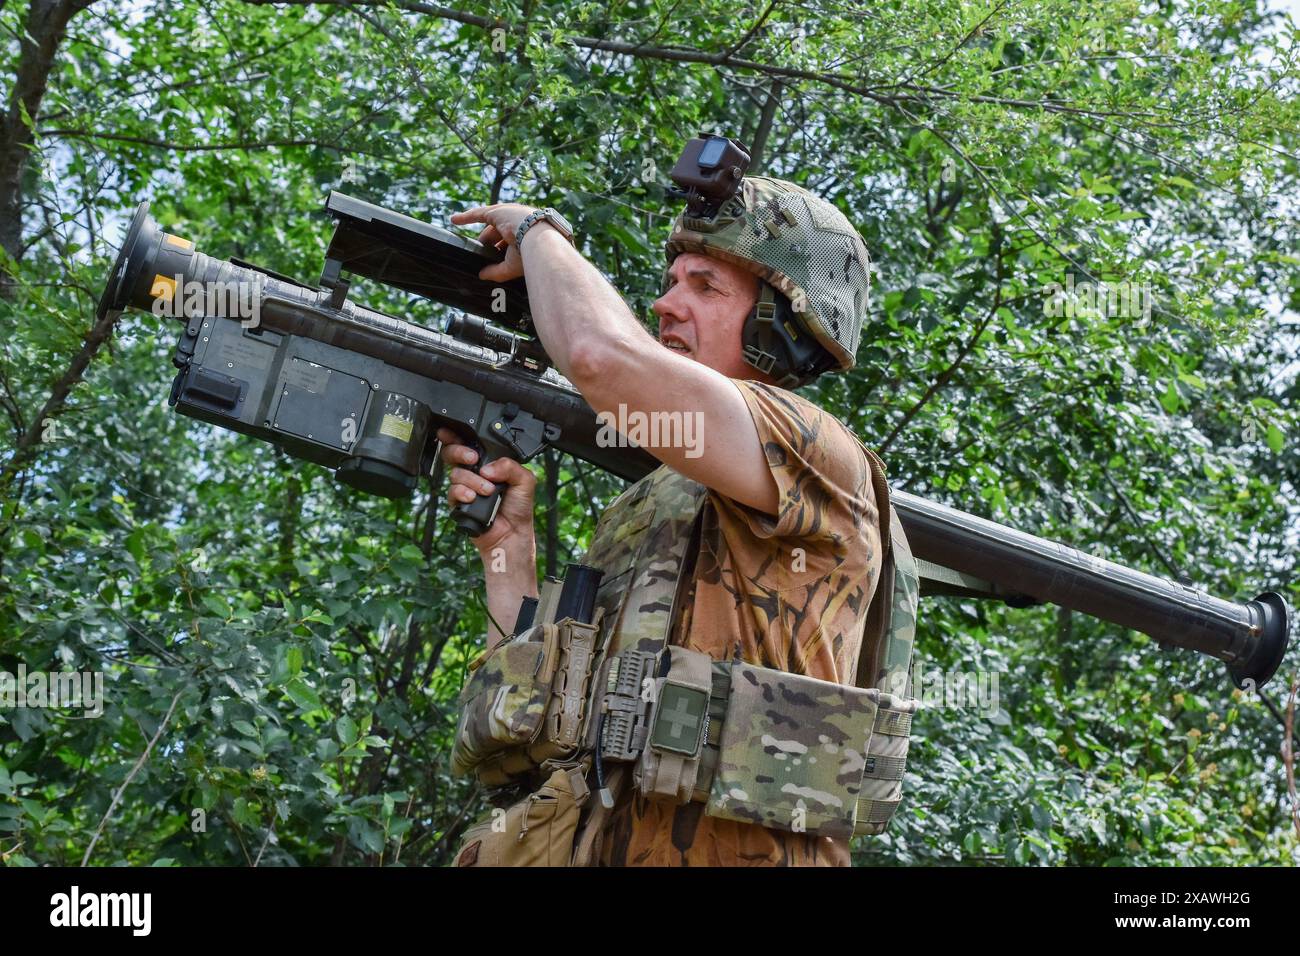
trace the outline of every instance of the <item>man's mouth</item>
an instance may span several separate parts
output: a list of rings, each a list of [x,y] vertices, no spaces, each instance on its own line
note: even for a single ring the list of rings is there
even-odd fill
[[[670,336],[662,339],[661,342],[665,347],[682,354],[690,354],[690,349],[681,339]]]

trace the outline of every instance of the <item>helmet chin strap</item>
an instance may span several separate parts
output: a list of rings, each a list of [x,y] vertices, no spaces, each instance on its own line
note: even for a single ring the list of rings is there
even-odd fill
[[[746,363],[771,377],[779,387],[789,389],[800,387],[836,364],[833,358],[811,335],[793,311],[789,299],[765,281],[760,281],[760,296],[742,328],[742,352]]]

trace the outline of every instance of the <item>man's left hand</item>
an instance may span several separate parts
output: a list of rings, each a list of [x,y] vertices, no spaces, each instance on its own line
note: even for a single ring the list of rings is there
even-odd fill
[[[533,207],[515,203],[507,203],[476,207],[452,214],[450,221],[458,226],[477,222],[486,224],[478,236],[480,243],[507,251],[503,262],[490,265],[481,270],[479,276],[486,281],[502,283],[525,275],[520,250],[515,246],[515,235],[522,221],[537,210]]]

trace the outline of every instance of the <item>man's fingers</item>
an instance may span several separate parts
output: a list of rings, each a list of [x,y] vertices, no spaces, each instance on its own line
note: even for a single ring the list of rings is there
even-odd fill
[[[448,496],[453,503],[473,504],[479,496],[473,489],[462,485],[457,484],[450,486]]]
[[[441,458],[444,463],[449,465],[462,464],[474,464],[478,459],[478,453],[464,444],[464,439],[451,430],[445,427],[440,427],[437,431],[437,438],[442,443]]]
[[[450,445],[444,444],[442,453],[443,464],[452,465],[462,464],[469,465],[475,464],[478,459],[478,453],[463,445],[454,444]]]
[[[496,490],[495,485],[492,481],[466,469],[457,467],[451,470],[450,479],[453,484],[467,487],[481,494],[491,494]]]
[[[527,468],[512,459],[503,457],[494,460],[482,468],[480,476],[498,482],[505,483],[511,486],[519,486],[530,487],[536,484],[536,476]]]
[[[486,212],[491,207],[484,207],[480,206],[453,213],[450,218],[453,223],[458,224],[463,224],[475,222],[482,222],[486,221]]]
[[[436,435],[437,439],[442,442],[445,448],[468,448],[465,438],[447,426],[440,426],[437,430]]]
[[[503,241],[504,238],[496,225],[492,223],[488,223],[479,234],[478,241],[485,245],[495,245]]]

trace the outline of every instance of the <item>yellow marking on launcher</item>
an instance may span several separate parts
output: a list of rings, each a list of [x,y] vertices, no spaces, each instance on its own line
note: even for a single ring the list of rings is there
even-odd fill
[[[386,413],[381,421],[380,434],[391,436],[403,442],[410,442],[413,428],[413,422]]]
[[[150,290],[150,295],[156,298],[160,298],[166,301],[171,301],[175,294],[177,284],[175,279],[160,274],[156,274]]]

